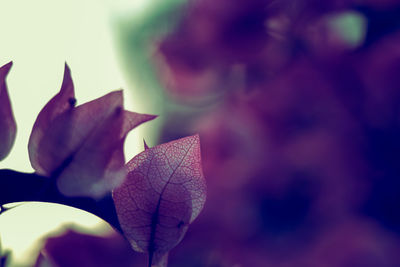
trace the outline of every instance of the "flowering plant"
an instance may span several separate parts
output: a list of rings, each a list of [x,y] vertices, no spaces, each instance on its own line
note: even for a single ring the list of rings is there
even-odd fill
[[[123,109],[123,91],[115,91],[77,107],[70,70],[66,65],[62,86],[60,90],[45,106],[39,114],[33,127],[28,146],[30,161],[36,173],[26,174],[8,170],[0,170],[0,205],[18,201],[44,201],[64,204],[83,209],[101,217],[122,233],[136,251],[149,253],[148,266],[167,266],[167,253],[181,241],[189,225],[197,216],[204,205],[206,193],[205,184],[201,164],[199,135],[190,136],[151,148],[145,145],[146,150],[125,164],[123,145],[127,133],[139,125],[157,116],[136,113]],[[6,77],[13,64],[9,63],[0,68],[0,141],[1,160],[10,152],[15,139],[16,127],[6,87]]]

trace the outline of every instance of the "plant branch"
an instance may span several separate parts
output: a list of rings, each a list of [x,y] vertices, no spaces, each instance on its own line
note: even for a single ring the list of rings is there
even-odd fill
[[[38,175],[34,173],[23,173],[7,169],[0,169],[0,205],[2,205],[14,202],[29,201],[47,202],[61,204],[80,209],[96,215],[107,222],[118,231],[122,233],[116,212],[113,200],[110,193],[98,200],[88,197],[68,197],[60,193],[57,187],[54,179]]]

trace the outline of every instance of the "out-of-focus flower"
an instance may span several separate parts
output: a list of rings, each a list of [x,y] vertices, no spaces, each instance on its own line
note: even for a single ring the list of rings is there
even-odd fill
[[[400,182],[398,178],[400,174],[399,166],[399,160],[400,142],[398,137],[400,133],[400,48],[400,32],[397,32],[368,47],[358,59],[357,66],[357,75],[364,89],[363,92],[361,105],[362,115],[361,120],[364,128],[363,145],[362,147],[364,158],[368,166],[368,175],[366,178],[371,183],[370,194],[368,200],[364,206],[363,212],[376,219],[385,227],[400,234],[400,216],[397,211],[400,206]]]
[[[366,19],[362,13],[353,10],[357,5],[350,0],[322,1],[307,0],[287,1],[273,1],[257,0],[232,2],[223,0],[217,3],[207,0],[194,2],[187,6],[183,21],[173,33],[169,34],[159,42],[158,56],[156,60],[159,73],[167,91],[175,100],[189,103],[213,99],[219,99],[226,94],[243,88],[250,89],[274,77],[280,71],[289,65],[301,55],[308,54],[324,58],[328,56],[335,57],[354,50],[363,44],[366,33]]]
[[[6,82],[6,78],[12,65],[12,61],[0,68],[0,160],[4,159],[9,153],[14,143],[16,135],[16,125],[11,106],[10,100],[8,95]]]
[[[399,75],[400,63],[400,31],[380,40],[369,47],[357,56],[355,68],[357,77],[360,81],[361,85],[364,89],[364,96],[362,99],[362,111],[365,115],[368,125],[372,127],[387,127],[392,123],[396,123],[400,115],[398,109],[398,100],[400,96],[400,79]]]
[[[360,135],[360,130],[352,115],[335,95],[334,83],[309,61],[299,61],[266,85],[264,89],[250,93],[236,95],[213,112],[205,114],[202,119],[193,122],[194,130],[199,132],[203,141],[204,166],[209,188],[208,199],[213,205],[206,206],[203,214],[188,233],[184,248],[179,248],[171,254],[171,262],[185,266],[181,261],[190,250],[199,251],[203,262],[216,261],[223,266],[236,263],[251,266],[277,266],[287,258],[296,257],[296,252],[305,253],[308,245],[312,244],[313,238],[326,226],[326,222],[339,218],[345,218],[357,209],[366,198],[368,183],[362,179],[366,172],[358,148],[360,142],[353,141]],[[210,250],[198,248],[200,242],[204,247],[211,239],[213,246]],[[217,254],[213,260],[213,253]]]
[[[146,266],[145,258],[133,251],[128,243],[122,236],[115,232],[111,233],[106,236],[96,236],[80,233],[73,230],[69,230],[62,235],[48,238],[35,264],[36,267],[69,267],[74,266],[97,267],[122,266],[120,267],[142,266]]]
[[[266,42],[270,39],[265,30],[264,23],[267,16],[266,6],[271,1],[263,1],[257,0],[233,2],[223,0],[216,3],[208,0],[197,2],[189,6],[185,18],[185,23],[182,23],[176,31],[165,38],[159,45],[159,51],[162,56],[159,73],[166,83],[168,91],[173,96],[179,100],[188,101],[193,101],[212,98],[218,96],[226,90],[230,90],[238,84],[238,65],[255,60],[264,54]]]
[[[60,191],[67,196],[85,196],[100,197],[122,182],[126,175],[124,167],[125,161],[123,151],[123,143],[128,132],[142,123],[155,118],[155,116],[135,113],[123,109],[123,100],[122,91],[115,91],[97,99],[79,106],[75,108],[74,90],[69,70],[66,66],[63,84],[59,93],[49,101],[39,114],[32,130],[28,146],[30,159],[32,166],[38,174],[55,178]]]
[[[386,230],[383,229],[373,221],[363,218],[350,218],[350,219],[337,223],[328,228],[323,229],[319,235],[315,237],[313,244],[309,247],[308,252],[300,256],[296,261],[286,264],[286,266],[309,266],[313,267],[321,266],[334,267],[339,266],[344,267],[385,266],[383,267],[399,266],[400,260],[395,256],[399,253],[400,245],[399,240]]]
[[[217,1],[200,0],[191,2],[179,27],[158,42],[159,53],[155,60],[161,80],[174,101],[187,109],[173,110],[166,121],[162,140],[171,140],[195,131],[201,135],[205,176],[208,180],[208,202],[202,214],[189,230],[184,245],[170,253],[170,262],[177,266],[197,266],[193,262],[208,266],[331,266],[397,266],[396,252],[399,248],[399,239],[391,233],[400,233],[398,161],[400,122],[399,16],[398,1],[318,0],[246,1]],[[335,259],[323,256],[331,249]],[[201,107],[187,104],[202,103]],[[336,240],[330,233],[340,236]],[[387,253],[379,247],[387,248]],[[351,239],[346,243],[345,236]]]

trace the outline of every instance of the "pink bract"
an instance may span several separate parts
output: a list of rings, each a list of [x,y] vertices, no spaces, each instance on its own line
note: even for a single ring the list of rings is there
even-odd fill
[[[81,233],[71,229],[61,235],[48,238],[36,262],[35,267],[54,266],[62,267],[77,266],[88,266],[105,267],[116,266],[120,267],[141,266],[145,266],[144,257],[140,257],[141,255],[132,251],[128,242],[122,236],[115,232],[110,233],[106,235],[98,236]]]
[[[181,241],[189,225],[197,217],[204,205],[206,196],[206,186],[201,164],[200,147],[200,142],[198,134],[146,149],[127,163],[128,175],[124,183],[113,191],[113,197],[120,223],[125,236],[137,252],[148,252],[155,266],[163,266],[166,262],[167,253]]]
[[[125,162],[123,151],[123,144],[127,133],[134,128],[142,123],[155,118],[155,116],[130,112],[123,109],[123,98],[122,91],[114,91],[104,96],[79,106],[75,107],[74,89],[69,69],[66,65],[63,83],[60,92],[49,101],[39,114],[33,128],[28,145],[30,159],[32,166],[38,174],[55,178],[60,191],[67,196],[83,196],[100,197],[121,183],[126,175],[124,166]]]
[[[9,153],[14,143],[16,135],[16,123],[12,111],[10,100],[8,95],[6,82],[6,78],[13,63],[11,62],[1,67],[0,68],[0,160],[4,159]]]

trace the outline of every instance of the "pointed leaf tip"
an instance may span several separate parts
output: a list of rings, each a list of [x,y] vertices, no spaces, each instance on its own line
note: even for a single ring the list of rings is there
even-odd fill
[[[13,64],[12,61],[0,67],[0,160],[4,159],[9,153],[15,141],[16,133],[16,124],[12,110],[11,104],[8,93],[6,81],[6,78]]]
[[[126,237],[136,251],[149,253],[152,263],[158,265],[157,261],[161,260],[163,255],[167,253],[181,241],[189,225],[197,216],[203,208],[206,197],[206,186],[201,164],[200,145],[198,134],[149,148],[139,154],[127,163],[128,175],[124,182],[113,191],[113,197],[120,223]]]
[[[126,178],[125,160],[123,152],[123,144],[127,133],[135,127],[146,121],[152,119],[152,115],[140,114],[124,110],[123,105],[123,90],[116,90],[96,99],[76,107],[76,100],[74,96],[74,89],[70,71],[68,65],[65,65],[64,78],[60,91],[46,105],[39,114],[32,131],[28,146],[31,164],[37,173],[43,175],[57,179],[57,186],[61,193],[68,196],[90,196],[94,198],[99,198],[121,183]]]
[[[124,113],[124,123],[122,133],[124,135],[129,132],[129,131],[142,124],[143,123],[150,121],[156,118],[158,116],[147,114],[143,114],[129,111],[125,110]]]
[[[71,93],[73,97],[74,93],[74,88],[71,73],[69,66],[65,62],[63,79],[60,91],[60,93],[63,93],[71,95]]]
[[[9,72],[13,64],[13,61],[11,61],[1,67],[0,68],[0,77],[5,77]]]
[[[62,84],[60,90],[42,109],[36,119],[30,137],[28,145],[28,151],[31,164],[33,168],[39,174],[48,175],[49,171],[48,164],[44,162],[40,158],[40,143],[43,139],[44,135],[51,127],[51,122],[59,116],[74,107],[76,102],[73,83],[69,67],[65,64],[64,74]]]
[[[144,144],[144,148],[145,150],[149,149],[149,148],[144,138],[143,140]]]
[[[66,63],[68,62],[65,62],[64,67],[64,78],[66,76],[70,76],[70,68],[68,64]]]

